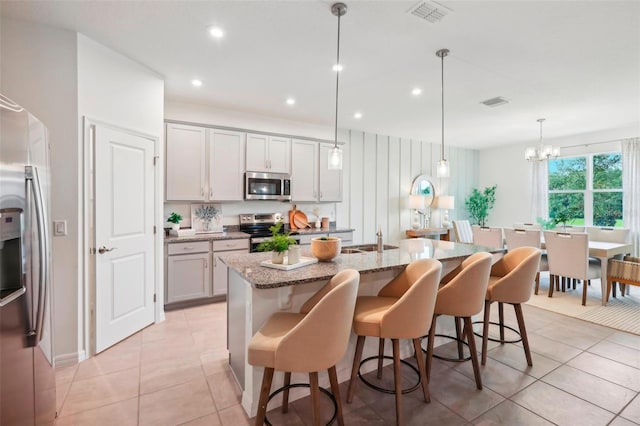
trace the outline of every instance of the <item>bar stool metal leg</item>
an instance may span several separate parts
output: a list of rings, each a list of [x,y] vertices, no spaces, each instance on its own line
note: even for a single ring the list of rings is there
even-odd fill
[[[377,378],[380,379],[382,378],[382,369],[383,363],[384,357],[383,359],[384,353],[384,349],[385,339],[380,337],[379,342],[378,361],[377,374]]]

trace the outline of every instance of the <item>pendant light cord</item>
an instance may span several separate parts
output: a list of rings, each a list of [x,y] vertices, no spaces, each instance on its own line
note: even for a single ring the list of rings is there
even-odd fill
[[[341,14],[342,13],[338,12],[338,20],[337,43],[337,48],[336,71],[336,84],[335,107],[335,117],[334,140],[334,148],[337,148],[337,139],[338,117],[338,105],[339,87],[340,63],[340,24]]]
[[[444,59],[445,53],[441,57],[441,112],[442,110],[441,119],[442,132],[441,155],[441,160],[444,160],[444,143],[445,137],[444,114]]]

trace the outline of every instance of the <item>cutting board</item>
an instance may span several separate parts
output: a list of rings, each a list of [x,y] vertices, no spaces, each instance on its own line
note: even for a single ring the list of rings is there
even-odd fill
[[[304,212],[300,211],[296,211],[295,215],[294,216],[294,223],[297,228],[303,229],[311,226],[308,224],[308,220],[307,217]]]

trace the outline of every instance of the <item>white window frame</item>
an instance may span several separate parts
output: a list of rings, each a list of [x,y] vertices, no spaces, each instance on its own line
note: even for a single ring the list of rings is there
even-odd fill
[[[584,203],[583,209],[585,226],[593,226],[593,198],[594,193],[607,192],[618,192],[623,193],[623,188],[617,189],[593,189],[593,157],[595,156],[611,154],[617,154],[621,155],[621,151],[613,150],[609,151],[580,154],[558,157],[557,159],[559,160],[584,157],[586,158],[586,190],[549,190],[547,187],[547,200],[549,207],[550,205],[549,199],[551,194],[573,193],[583,193]]]

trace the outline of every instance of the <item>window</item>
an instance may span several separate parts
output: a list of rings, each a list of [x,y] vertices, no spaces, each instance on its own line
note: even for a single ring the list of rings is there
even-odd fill
[[[623,226],[622,219],[622,170],[620,153],[606,153],[549,160],[549,216],[561,223],[576,225],[619,227]]]

